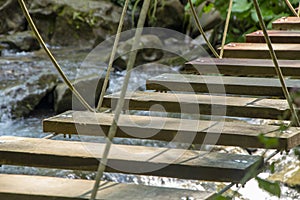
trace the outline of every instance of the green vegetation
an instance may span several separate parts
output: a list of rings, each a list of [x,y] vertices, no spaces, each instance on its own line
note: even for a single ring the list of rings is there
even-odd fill
[[[227,42],[235,41],[240,42],[244,41],[245,34],[255,31],[260,29],[257,16],[253,4],[252,0],[234,0],[228,35]],[[259,3],[267,26],[270,29],[273,21],[281,17],[286,16],[292,16],[293,14],[289,9],[284,0],[279,1],[277,0],[270,0],[266,1],[264,0],[260,0]],[[197,7],[201,5],[201,4],[205,4],[199,17],[201,17],[201,14],[210,11],[214,8],[220,12],[222,18],[225,20],[227,13],[229,2],[228,0],[193,0],[194,5]],[[294,7],[299,6],[299,0],[290,0]],[[185,9],[188,13],[189,5],[186,5]]]

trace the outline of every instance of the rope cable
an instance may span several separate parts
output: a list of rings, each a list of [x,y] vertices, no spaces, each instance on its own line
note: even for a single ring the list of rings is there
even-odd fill
[[[206,36],[199,19],[196,12],[195,8],[192,2],[192,0],[188,0],[192,14],[196,23],[197,27],[202,35],[207,44],[209,48],[212,52],[216,58],[217,58],[221,57],[219,55],[211,44]]]
[[[117,53],[117,48],[120,40],[122,28],[123,26],[127,10],[129,4],[129,0],[126,0],[124,5],[123,9],[119,23],[116,36],[113,47],[109,62],[107,70],[105,79],[103,84],[102,89],[96,110],[97,111],[99,112],[100,108],[101,108],[103,103],[104,97],[108,83],[110,74],[112,68],[116,53]]]
[[[276,72],[280,80],[281,86],[285,97],[288,103],[292,116],[292,124],[295,119],[295,121],[297,126],[299,126],[300,125],[297,113],[294,107],[291,96],[290,95],[286,85],[285,80],[280,67],[278,61],[276,54],[273,47],[269,36],[267,30],[265,23],[264,23],[262,14],[257,0],[253,0],[253,1],[255,8],[259,21],[259,23],[262,29],[264,34],[265,40],[268,46],[270,54],[274,64]]]
[[[225,25],[223,36],[221,48],[220,55],[220,59],[224,58],[223,57],[225,44],[227,36],[228,30],[229,25],[232,11],[233,4],[233,0],[230,0],[229,5],[227,16],[226,20]]]
[[[134,40],[132,48],[127,66],[127,72],[125,77],[124,80],[121,92],[116,108],[112,124],[109,130],[108,135],[106,138],[106,144],[105,149],[103,153],[102,158],[100,162],[98,167],[97,174],[94,186],[92,192],[90,200],[95,200],[95,198],[97,194],[100,183],[100,181],[106,168],[106,167],[108,160],[108,154],[109,154],[112,143],[112,139],[114,138],[116,134],[118,121],[124,105],[124,100],[128,86],[129,80],[131,75],[131,71],[134,65],[136,58],[137,54],[137,50],[136,50],[139,44],[143,29],[147,15],[147,14],[150,4],[151,1],[147,0],[145,0],[143,3],[142,9],[139,18],[137,28],[135,33]]]
[[[31,28],[34,33],[40,44],[43,48],[50,59],[59,73],[63,80],[72,92],[82,104],[85,108],[92,112],[94,112],[94,110],[85,100],[76,89],[64,73],[62,69],[51,52],[46,45],[44,41],[36,27],[25,4],[23,0],[18,0],[24,14]]]
[[[292,5],[289,0],[285,0],[286,3],[289,8],[293,13],[295,16],[299,17],[296,11]]]

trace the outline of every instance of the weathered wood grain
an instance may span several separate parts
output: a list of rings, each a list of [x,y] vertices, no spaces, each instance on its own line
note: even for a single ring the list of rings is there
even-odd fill
[[[95,181],[89,180],[69,179],[40,176],[14,175],[10,175],[0,174],[0,181],[1,185],[0,190],[0,199],[5,200],[65,200],[86,200],[90,199],[91,192]],[[131,200],[135,199],[144,200],[151,200],[155,199],[168,200],[180,199],[183,197],[191,197],[198,200],[206,200],[213,199],[214,194],[209,192],[188,190],[184,189],[178,189],[157,187],[129,184],[124,184],[109,182],[101,182],[101,184],[96,199],[99,200]]]
[[[275,30],[268,30],[268,34],[270,38],[273,43],[299,43],[300,45],[300,31],[293,31]],[[246,35],[246,42],[249,43],[265,43],[265,41],[264,36],[262,31],[256,31],[252,33]]]
[[[280,82],[278,78],[268,78],[246,77],[240,77],[218,76],[213,76],[182,74],[163,74],[147,80],[146,85],[147,90],[166,91],[174,91],[197,92],[215,94],[225,94],[225,90],[227,94],[234,94],[260,96],[275,96],[282,97],[284,96],[282,90]],[[286,79],[286,82],[288,89],[296,88],[300,88],[300,80],[294,79]]]
[[[254,58],[267,59],[271,59],[271,58],[267,44],[261,43],[230,43],[224,46],[224,58],[251,58],[256,59]],[[300,57],[300,44],[273,43],[273,47],[275,51],[277,58],[280,59],[298,60]]]
[[[200,58],[189,62],[185,65],[183,70],[190,73],[205,74],[220,74],[241,76],[242,75],[247,76],[251,75],[260,76],[277,76],[274,65],[273,61],[268,59],[249,59],[227,58],[220,59],[216,58]],[[279,60],[279,64],[284,75],[287,76],[300,76],[300,62],[297,60]]]
[[[162,94],[155,92],[137,92],[133,93],[126,94],[124,109],[129,110],[146,110],[166,112],[189,113],[194,114],[213,115],[217,115],[255,118],[278,119],[285,118],[289,120],[290,114],[288,104],[286,100],[278,99],[256,98],[244,97],[224,96],[193,94],[167,93]],[[103,107],[111,108],[115,108],[120,94],[114,94],[112,95],[105,96],[103,103]],[[222,108],[225,112],[221,112]]]
[[[296,17],[283,17],[277,20],[272,23],[272,28],[278,30],[300,30],[300,18]]]
[[[121,115],[119,122],[119,126],[116,137],[146,139],[198,144],[214,144],[234,146],[261,148],[266,146],[259,141],[258,136],[261,134],[268,138],[278,138],[278,146],[271,148],[280,149],[290,149],[300,144],[300,129],[295,127],[290,127],[287,131],[281,132],[279,126],[265,125],[255,125],[238,122],[223,122],[199,120],[192,120],[173,118],[147,116],[127,115]],[[70,111],[43,121],[43,128],[44,132],[49,132],[65,134],[78,134],[85,135],[102,136],[107,134],[113,119],[113,115],[111,114],[74,111]]]
[[[262,163],[262,158],[258,156],[241,155],[210,152],[196,151],[180,149],[161,148],[126,145],[112,145],[108,159],[108,164],[106,171],[110,172],[149,175],[190,179],[213,181],[238,182],[254,167],[259,168]],[[65,141],[58,141],[41,139],[10,137],[0,137],[0,160],[2,164],[19,165],[43,167],[54,168],[67,169],[96,170],[99,162],[96,158],[100,160],[106,144],[100,143],[89,143]]]

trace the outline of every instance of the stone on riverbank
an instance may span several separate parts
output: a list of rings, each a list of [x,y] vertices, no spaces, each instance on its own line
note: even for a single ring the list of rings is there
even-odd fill
[[[95,107],[95,106],[98,102],[104,80],[104,76],[90,75],[92,76],[88,76],[80,78],[73,82],[74,87],[76,88],[83,97],[91,106],[91,107]],[[72,93],[70,89],[67,87],[65,83],[59,83],[55,89],[54,94],[54,109],[56,113],[61,113],[68,110],[85,110],[85,109]]]
[[[35,37],[31,32],[32,31],[26,31],[22,32],[17,32],[10,35],[0,36],[0,43],[2,47],[3,45],[5,49],[8,49],[18,51],[30,51],[39,50],[40,48],[40,47],[39,43]]]
[[[9,112],[10,112],[13,118],[17,118],[25,116],[35,109],[35,108],[45,96],[51,92],[54,88],[57,83],[58,79],[57,75],[51,74],[39,74],[41,75],[33,76],[29,79],[23,84],[7,88],[1,91],[6,98],[5,102],[0,102],[0,108]]]

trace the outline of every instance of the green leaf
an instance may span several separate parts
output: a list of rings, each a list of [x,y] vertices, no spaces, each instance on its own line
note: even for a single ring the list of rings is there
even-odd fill
[[[253,4],[247,1],[249,0],[235,0],[232,8],[232,12],[241,13],[248,11],[250,8],[251,10],[252,5]]]
[[[210,12],[214,7],[214,4],[213,3],[209,3],[209,4],[204,6],[203,8],[203,12],[206,13]]]
[[[266,137],[262,134],[261,133],[258,137],[259,141],[263,144],[264,144],[266,148],[273,148],[278,147],[279,143],[279,142],[278,138],[270,138]]]
[[[271,174],[275,173],[275,162],[272,162],[271,166],[270,164],[270,168]]]
[[[256,179],[258,182],[260,188],[270,193],[271,194],[276,196],[279,197],[281,196],[281,190],[280,186],[278,182],[272,182],[262,179],[258,177],[256,177]]]

